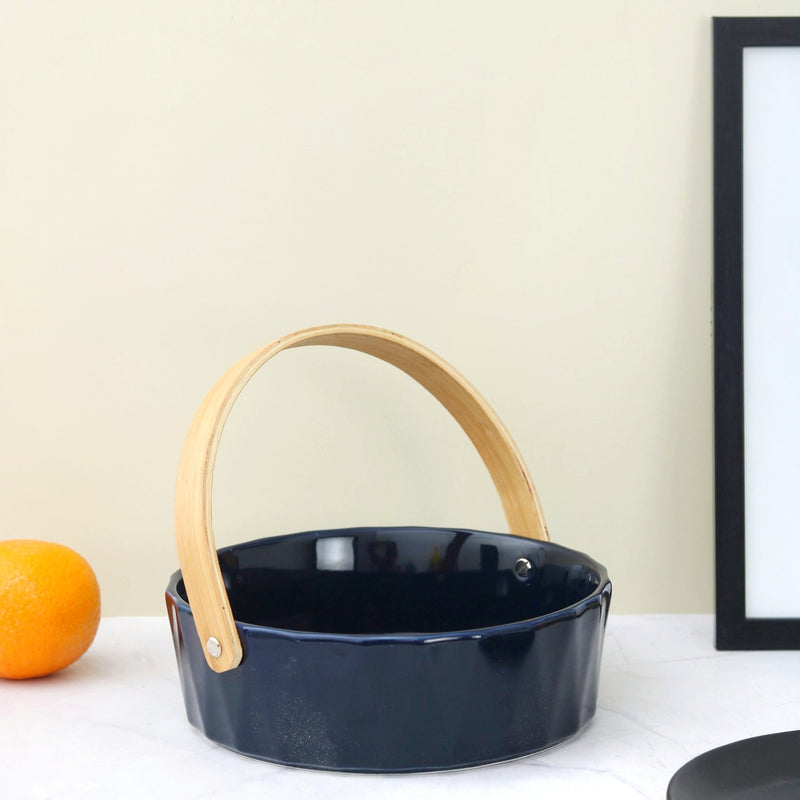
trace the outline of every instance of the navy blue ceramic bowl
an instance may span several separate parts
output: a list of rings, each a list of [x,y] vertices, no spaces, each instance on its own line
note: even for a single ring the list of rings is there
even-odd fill
[[[219,561],[244,653],[241,665],[225,673],[213,672],[206,663],[179,571],[172,576],[166,594],[188,720],[213,741],[243,754],[292,766],[359,772],[409,772],[460,768],[512,759],[553,746],[578,732],[595,713],[602,645],[612,587],[604,567],[585,555],[551,543],[508,535],[465,530],[405,527],[319,531],[269,538],[218,550]]]

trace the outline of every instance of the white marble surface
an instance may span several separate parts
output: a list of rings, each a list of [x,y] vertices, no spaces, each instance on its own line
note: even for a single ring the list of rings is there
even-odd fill
[[[719,653],[713,649],[713,616],[614,616],[612,611],[606,637],[598,710],[595,719],[578,737],[549,752],[505,764],[451,773],[392,776],[347,775],[290,769],[238,756],[204,739],[186,722],[167,618],[106,618],[90,651],[77,664],[50,678],[20,682],[0,680],[0,796],[14,800],[57,800],[224,798],[309,798],[331,800],[370,795],[386,799],[526,797],[611,799],[664,798],[671,774],[695,755],[733,740],[800,727],[800,652]]]

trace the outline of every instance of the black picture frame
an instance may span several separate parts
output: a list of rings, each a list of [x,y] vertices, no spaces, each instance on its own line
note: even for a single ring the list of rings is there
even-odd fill
[[[716,573],[716,647],[721,650],[762,649],[800,649],[800,618],[777,618],[747,617],[745,598],[745,467],[743,233],[744,214],[743,121],[743,56],[745,47],[800,47],[800,18],[739,18],[713,19],[714,276],[715,505]]]

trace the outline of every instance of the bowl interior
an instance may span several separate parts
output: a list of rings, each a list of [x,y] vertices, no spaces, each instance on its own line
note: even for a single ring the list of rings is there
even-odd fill
[[[556,545],[507,535],[463,530],[421,528],[357,528],[268,538],[219,550],[220,565],[236,621],[289,630],[338,634],[432,634],[497,626],[534,618],[569,607],[592,595],[608,580],[602,567],[584,555]],[[177,593],[186,600],[183,582],[178,581]]]

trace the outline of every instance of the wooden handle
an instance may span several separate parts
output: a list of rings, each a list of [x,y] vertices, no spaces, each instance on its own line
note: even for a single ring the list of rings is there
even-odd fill
[[[327,325],[303,330],[279,339],[241,359],[222,376],[203,401],[192,422],[180,458],[176,489],[175,518],[178,554],[184,583],[208,665],[218,673],[235,668],[241,662],[242,650],[219,566],[212,527],[211,497],[215,459],[224,424],[236,399],[257,370],[278,353],[287,349],[311,345],[334,346],[361,351],[394,365],[412,377],[433,394],[460,424],[480,454],[492,477],[512,533],[535,539],[549,540],[541,507],[529,473],[510,435],[489,405],[463,377],[437,355],[415,342],[383,329],[358,325]]]

